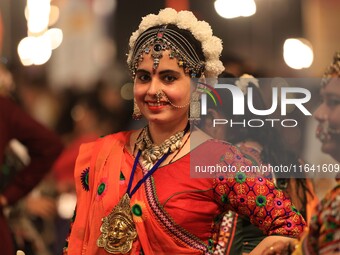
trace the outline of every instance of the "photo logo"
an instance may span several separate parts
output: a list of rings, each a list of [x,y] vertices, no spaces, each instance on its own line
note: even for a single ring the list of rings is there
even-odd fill
[[[209,85],[209,82],[197,82],[199,90],[201,93],[201,115],[207,115],[208,111],[208,100],[212,100],[214,104],[221,112],[230,111],[230,109],[222,109],[226,107],[232,108],[232,116],[227,116],[230,118],[217,118],[213,119],[213,127],[220,125],[230,125],[231,127],[237,125],[253,127],[262,127],[267,123],[274,127],[278,121],[283,127],[294,127],[298,125],[298,121],[294,119],[282,118],[287,116],[288,109],[298,109],[303,115],[308,116],[312,115],[305,105],[311,100],[311,93],[307,88],[296,86],[291,86],[287,84],[279,84],[279,86],[271,86],[271,102],[266,109],[259,109],[254,106],[258,103],[254,99],[254,92],[257,88],[253,86],[243,86],[243,87],[232,84],[229,79],[220,79],[215,86]],[[239,120],[236,122],[231,118],[234,116],[245,116],[246,109],[255,118]],[[255,79],[244,78],[240,78],[239,81],[242,80],[241,84],[248,84]],[[275,113],[279,113],[279,118],[268,118]],[[226,99],[220,96],[226,93],[229,93],[229,99]],[[264,119],[263,116],[267,116],[269,117]],[[259,115],[259,119],[255,117]]]
[[[205,95],[205,99],[206,99],[206,95],[205,94],[209,95],[210,97],[213,101],[216,107],[217,105],[217,103],[215,97],[216,97],[220,105],[222,105],[222,100],[220,96],[216,90],[215,88],[210,85],[202,82],[197,82],[198,88],[198,89],[202,94],[202,96]],[[206,106],[206,102],[205,100],[205,104]],[[207,110],[205,107],[205,111]],[[202,101],[203,103],[203,100]],[[202,109],[203,111],[203,108]]]

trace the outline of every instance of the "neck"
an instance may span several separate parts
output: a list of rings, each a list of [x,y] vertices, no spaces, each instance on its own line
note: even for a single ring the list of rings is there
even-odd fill
[[[171,123],[161,124],[157,123],[149,122],[149,130],[151,138],[154,144],[158,145],[162,143],[165,140],[176,133],[184,130],[187,124],[188,120],[189,119],[185,119],[180,121]]]

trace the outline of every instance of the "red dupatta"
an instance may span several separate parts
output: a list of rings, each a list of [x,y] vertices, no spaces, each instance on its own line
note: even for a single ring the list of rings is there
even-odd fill
[[[101,219],[109,214],[125,193],[127,188],[127,182],[130,177],[132,167],[131,162],[124,157],[124,147],[131,133],[126,132],[112,135],[99,139],[95,142],[82,145],[76,163],[75,170],[76,188],[78,201],[75,214],[75,218],[69,238],[69,244],[65,254],[76,255],[100,255],[109,254],[102,248],[98,248],[96,242],[100,234]],[[132,249],[129,254],[139,254],[142,245],[144,254],[152,255],[180,254],[203,254],[202,249],[205,248],[204,244],[197,242],[201,249],[196,249],[187,245],[181,240],[171,237],[165,228],[160,223],[154,212],[149,206],[144,183],[133,196],[130,203],[133,211],[137,204],[143,211],[143,216],[139,217],[133,213],[133,217],[138,234],[138,239],[134,243]],[[88,191],[84,190],[84,185],[80,180],[88,167]],[[133,187],[143,176],[142,169],[138,166],[133,183]],[[127,181],[120,179],[123,175]],[[145,224],[145,218],[147,221],[147,228]],[[192,243],[197,240],[189,240]],[[191,239],[187,235],[186,239]],[[151,232],[146,229],[152,229]]]

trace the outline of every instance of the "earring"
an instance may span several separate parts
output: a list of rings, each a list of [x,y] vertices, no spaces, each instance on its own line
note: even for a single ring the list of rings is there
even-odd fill
[[[201,105],[199,99],[202,92],[204,92],[204,86],[200,84],[204,84],[206,80],[204,74],[198,79],[198,81],[197,86],[195,91],[192,94],[190,104],[189,120],[192,121],[200,121],[200,115]]]
[[[200,94],[197,90],[193,92],[190,102],[190,106],[189,119],[191,121],[199,121],[200,119],[200,103],[199,98]]]
[[[138,120],[142,118],[142,115],[140,110],[137,104],[135,98],[134,100],[134,105],[132,117],[134,120]]]

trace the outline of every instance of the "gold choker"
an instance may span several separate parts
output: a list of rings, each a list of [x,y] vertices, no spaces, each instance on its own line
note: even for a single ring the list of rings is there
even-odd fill
[[[143,129],[139,137],[136,142],[137,149],[142,151],[142,165],[149,171],[155,163],[165,154],[169,151],[172,153],[182,147],[182,139],[186,131],[181,131],[173,135],[169,138],[165,140],[162,144],[158,145],[153,144],[149,134],[149,129],[147,125]]]

